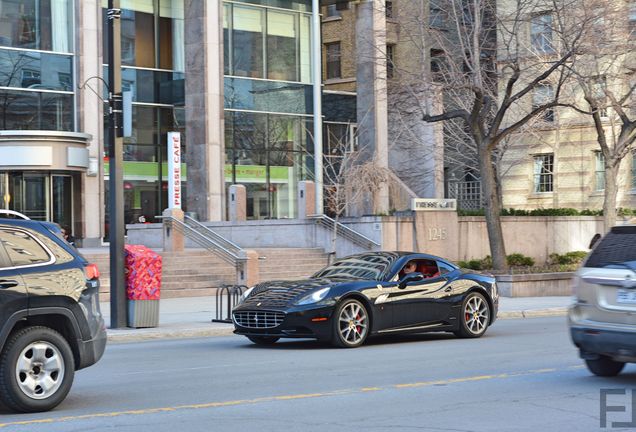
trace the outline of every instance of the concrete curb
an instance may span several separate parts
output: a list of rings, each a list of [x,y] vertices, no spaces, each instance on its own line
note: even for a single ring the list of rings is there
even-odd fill
[[[221,328],[217,327],[211,328],[190,328],[186,327],[171,329],[141,329],[107,330],[108,343],[120,343],[167,339],[196,338],[209,337],[229,336],[233,334],[233,327],[228,326],[227,328]]]
[[[510,319],[529,318],[542,317],[567,316],[567,308],[563,307],[558,308],[538,309],[533,310],[519,311],[499,312],[497,318],[500,319]]]
[[[108,338],[108,342],[113,343],[123,343],[169,339],[216,337],[229,336],[233,335],[233,326],[215,326],[211,328],[205,327],[195,327],[163,328],[107,330]],[[538,309],[522,311],[499,312],[497,319],[517,319],[547,317],[566,316],[567,308],[549,308],[547,309]]]

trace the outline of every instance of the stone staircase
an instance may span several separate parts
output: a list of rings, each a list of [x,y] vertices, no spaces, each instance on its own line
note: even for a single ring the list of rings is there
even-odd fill
[[[260,281],[274,280],[293,280],[306,278],[326,266],[328,256],[323,249],[315,248],[260,248],[255,250],[259,253],[259,277]]]
[[[224,284],[232,284],[236,282],[236,274],[233,266],[204,249],[189,249],[179,253],[158,252],[163,256],[163,264],[161,298],[194,297],[215,295],[217,288]],[[326,265],[328,255],[321,249],[306,248],[302,249],[268,248],[256,250],[259,255],[259,281],[287,279],[293,280],[307,277]],[[82,252],[88,261],[97,265],[100,272],[100,301],[109,301],[110,295],[110,267],[108,251],[104,249],[103,253],[92,250],[88,252]]]

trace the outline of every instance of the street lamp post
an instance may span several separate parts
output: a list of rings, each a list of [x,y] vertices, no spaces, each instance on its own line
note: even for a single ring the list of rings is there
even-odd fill
[[[124,212],[123,173],[122,169],[123,161],[123,115],[121,77],[121,46],[120,21],[121,15],[120,0],[109,0],[107,13],[109,46],[108,57],[109,105],[109,126],[110,130],[108,147],[109,165],[109,231],[110,253],[110,273],[111,277],[110,288],[111,328],[118,328],[125,327],[127,323],[124,272]]]

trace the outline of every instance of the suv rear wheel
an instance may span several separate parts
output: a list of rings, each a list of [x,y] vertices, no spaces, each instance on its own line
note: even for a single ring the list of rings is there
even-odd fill
[[[585,360],[587,366],[589,370],[593,373],[598,376],[607,377],[616,376],[621,372],[625,365],[625,363],[612,360],[612,359],[606,356],[601,356],[597,359],[593,360]]]
[[[75,368],[73,354],[68,343],[61,334],[47,327],[35,326],[22,329],[11,336],[0,356],[0,398],[12,410],[22,412],[36,412],[50,410],[63,401],[70,389],[73,381]]]

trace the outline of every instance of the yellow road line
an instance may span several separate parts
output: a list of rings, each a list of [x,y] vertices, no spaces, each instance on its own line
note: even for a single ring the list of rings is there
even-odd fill
[[[391,385],[384,387],[365,387],[354,389],[346,389],[327,392],[303,394],[284,395],[228,401],[181,405],[177,406],[99,413],[21,421],[4,423],[0,423],[0,428],[15,426],[58,423],[97,418],[108,418],[133,415],[144,415],[184,410],[207,409],[281,401],[297,400],[357,394],[395,389],[418,388],[498,379],[502,379],[543,374],[557,372],[556,368],[549,368],[506,373],[491,375],[483,375],[432,381],[426,381]],[[565,370],[579,369],[579,366],[569,366]]]

